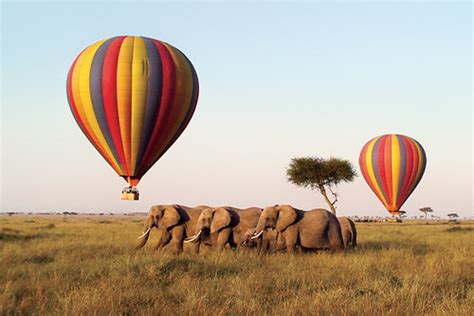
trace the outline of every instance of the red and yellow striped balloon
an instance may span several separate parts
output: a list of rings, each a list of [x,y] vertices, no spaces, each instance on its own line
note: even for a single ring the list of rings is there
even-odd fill
[[[132,186],[138,184],[139,180],[170,147],[184,130],[191,119],[197,103],[199,86],[197,75],[190,61],[176,48],[162,41],[138,36],[119,36],[96,42],[85,49],[79,54],[70,69],[67,78],[67,95],[70,108],[77,123],[88,139],[115,171]]]
[[[359,163],[361,171],[366,181],[372,190],[390,213],[397,216],[401,207],[414,190],[421,179],[424,173],[427,161],[425,152],[422,146],[415,140],[407,136],[395,134],[389,134],[376,137],[369,141],[363,148],[360,154]]]

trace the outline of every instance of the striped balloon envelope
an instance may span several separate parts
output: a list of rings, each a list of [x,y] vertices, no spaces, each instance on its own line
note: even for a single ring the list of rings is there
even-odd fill
[[[403,204],[414,190],[421,179],[424,173],[427,161],[425,152],[422,146],[415,140],[407,136],[395,134],[390,134],[376,137],[369,141],[362,149],[359,159],[359,163],[362,175],[372,190],[390,213],[392,215],[397,215]]]
[[[138,36],[118,36],[99,41],[85,48],[77,57],[70,68],[67,78],[67,96],[71,111],[77,123],[87,138],[112,168],[132,186],[136,186],[142,177],[171,146],[185,129],[192,117],[197,104],[199,87],[196,71],[185,55],[176,48],[162,41]]]

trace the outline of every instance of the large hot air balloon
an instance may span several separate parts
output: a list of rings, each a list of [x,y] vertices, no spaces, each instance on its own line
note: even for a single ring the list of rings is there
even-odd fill
[[[424,173],[426,165],[426,155],[422,146],[415,140],[407,136],[395,134],[389,134],[376,137],[369,141],[362,149],[359,159],[359,163],[361,171],[367,183],[391,215],[398,215],[401,207],[414,190],[421,179]]]
[[[129,186],[122,191],[122,199],[138,199],[138,191],[135,187],[142,177],[171,146],[185,129],[194,112],[198,97],[198,79],[194,67],[184,54],[174,47],[162,41],[138,36],[119,36],[96,42],[83,50],[77,57],[70,68],[67,79],[67,95],[70,108],[77,123],[88,139],[112,168],[128,182]]]

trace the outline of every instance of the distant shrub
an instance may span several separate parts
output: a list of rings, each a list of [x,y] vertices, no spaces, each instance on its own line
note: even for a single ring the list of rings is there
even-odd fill
[[[36,227],[39,229],[54,229],[56,226],[54,224],[50,223],[50,224],[42,226]]]
[[[61,214],[66,215],[78,215],[78,213],[76,212],[68,212],[66,211]]]
[[[20,231],[15,229],[5,228],[4,229],[3,227],[2,232],[8,233],[12,233],[16,234],[20,233]]]
[[[451,227],[446,230],[446,231],[451,233],[456,232],[466,232],[473,231],[474,229],[470,227],[461,227],[457,226],[455,227]]]
[[[17,234],[19,233],[7,232],[4,232],[0,233],[0,240],[2,240],[6,242],[13,241],[27,241],[37,239],[41,239],[45,237],[45,235],[41,234],[23,235]]]
[[[51,257],[46,255],[34,255],[24,260],[25,263],[42,264],[46,264],[54,261],[54,258]]]

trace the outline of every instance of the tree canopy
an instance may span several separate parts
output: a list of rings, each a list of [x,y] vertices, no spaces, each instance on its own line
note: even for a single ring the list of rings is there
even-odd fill
[[[425,214],[425,218],[427,218],[427,214],[433,212],[433,209],[430,207],[425,207],[418,209]]]
[[[352,182],[357,175],[357,174],[351,163],[347,160],[331,157],[333,158],[326,159],[315,157],[304,157],[302,158],[293,158],[287,170],[288,180],[296,185],[313,189],[317,189],[321,186],[330,185],[336,185],[343,181],[346,182]]]
[[[293,158],[287,169],[287,175],[288,181],[296,185],[314,190],[319,190],[330,207],[333,213],[335,213],[335,209],[334,204],[338,201],[336,193],[332,191],[332,187],[342,182],[352,182],[357,175],[356,171],[352,165],[348,160],[332,157],[328,159],[317,157],[304,157],[300,158]],[[326,192],[326,188],[329,189],[335,200],[330,201]]]

